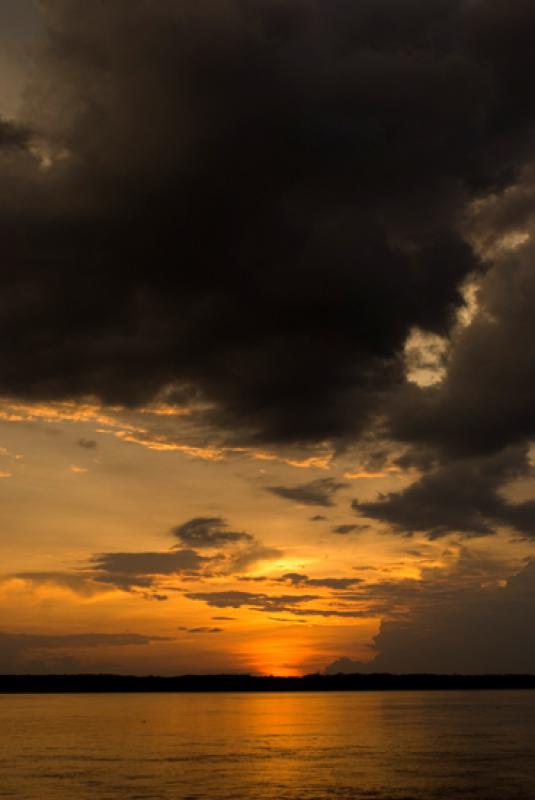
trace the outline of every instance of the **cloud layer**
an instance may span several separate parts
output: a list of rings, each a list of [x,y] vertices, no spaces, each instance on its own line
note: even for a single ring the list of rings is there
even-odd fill
[[[534,114],[524,75],[531,74],[534,59],[525,37],[533,15],[528,3],[428,0],[334,3],[323,0],[173,3],[116,3],[43,0],[46,41],[27,96],[25,128],[2,122],[0,144],[21,153],[3,166],[7,186],[17,174],[17,193],[6,192],[0,210],[5,255],[3,341],[12,343],[0,352],[2,393],[49,399],[88,395],[133,405],[148,401],[167,385],[181,402],[202,398],[213,406],[206,419],[243,439],[321,441],[357,435],[374,415],[381,397],[404,380],[400,352],[413,327],[446,334],[462,279],[482,266],[460,225],[472,202],[512,185],[531,157]]]

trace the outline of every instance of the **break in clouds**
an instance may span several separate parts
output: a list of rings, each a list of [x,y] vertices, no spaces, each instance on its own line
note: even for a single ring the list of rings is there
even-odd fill
[[[533,252],[528,240],[535,197],[533,132],[535,121],[529,81],[535,62],[530,35],[535,11],[527,0],[365,0],[355,3],[320,0],[200,0],[196,3],[44,0],[40,4],[45,29],[18,122],[0,121],[1,172],[4,189],[0,212],[3,247],[0,391],[7,396],[43,400],[96,396],[104,402],[137,407],[164,393],[168,401],[195,407],[199,424],[239,443],[302,444],[332,443],[337,449],[373,437],[405,446],[405,462],[433,472],[416,487],[358,509],[405,532],[418,528],[436,537],[449,525],[472,536],[501,523],[530,536],[529,507],[513,512],[497,495],[511,476],[509,448],[523,448],[534,432]],[[446,353],[440,383],[424,386],[407,383],[404,345],[413,331],[445,338]],[[455,519],[442,516],[441,486],[458,490],[458,476],[474,473],[473,496],[463,497]],[[316,494],[273,486],[273,494],[311,504],[331,505],[332,492],[319,486]],[[471,324],[462,327],[458,321],[465,281],[475,285]],[[513,472],[529,473],[528,456],[518,456]],[[423,499],[430,507],[422,513],[413,505]]]

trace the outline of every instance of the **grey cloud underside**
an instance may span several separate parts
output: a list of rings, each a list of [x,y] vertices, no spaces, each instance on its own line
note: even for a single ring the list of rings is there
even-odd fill
[[[2,122],[0,144],[16,150],[16,158],[2,164],[5,190],[0,206],[3,307],[0,358],[0,393],[42,399],[95,394],[106,401],[137,405],[151,399],[163,385],[176,384],[179,401],[202,397],[215,404],[204,420],[243,440],[311,442],[346,439],[362,431],[390,391],[403,382],[399,353],[412,326],[446,333],[462,278],[481,266],[457,225],[470,201],[512,184],[532,155],[533,107],[529,82],[535,63],[530,35],[533,6],[520,0],[434,0],[338,2],[323,0],[157,2],[42,1],[48,39],[27,95],[26,122],[52,153],[65,155],[48,172],[37,169],[22,132]]]
[[[353,502],[353,507],[359,514],[391,524],[397,530],[407,535],[423,531],[431,540],[447,535],[453,531],[469,537],[490,535],[499,527],[511,528],[525,538],[535,538],[535,501],[512,502],[502,495],[503,486],[514,480],[531,476],[532,470],[525,445],[505,449],[492,456],[483,456],[453,460],[431,469],[403,492],[386,494],[371,502]]]
[[[267,487],[267,491],[281,498],[305,505],[329,507],[335,505],[334,500],[336,493],[348,485],[331,478],[323,478],[306,483],[293,486],[273,486]]]

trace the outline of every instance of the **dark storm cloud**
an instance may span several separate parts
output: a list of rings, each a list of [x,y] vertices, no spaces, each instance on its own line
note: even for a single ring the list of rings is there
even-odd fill
[[[484,674],[490,672],[515,673],[535,673],[535,651],[533,644],[535,633],[535,562],[531,562],[521,571],[509,579],[505,587],[488,589],[459,587],[447,597],[442,596],[439,601],[429,596],[407,617],[383,622],[374,643],[377,656],[367,664],[345,658],[338,659],[327,668],[326,672],[433,672],[452,673],[459,672]]]
[[[455,338],[449,357],[448,371],[443,384],[431,389],[406,388],[394,397],[390,412],[390,424],[393,435],[416,444],[430,445],[441,454],[451,457],[492,452],[503,448],[513,442],[521,442],[535,435],[535,418],[532,412],[535,395],[535,321],[532,309],[535,302],[535,277],[533,269],[535,245],[529,244],[513,252],[498,256],[482,283],[478,297],[480,310],[470,326]]]
[[[334,495],[340,490],[347,487],[347,484],[339,482],[332,478],[323,478],[307,483],[289,487],[283,486],[269,486],[266,490],[279,497],[305,505],[330,506],[334,506]]]
[[[509,527],[526,537],[535,537],[535,501],[530,500],[514,503],[502,495],[503,486],[508,482],[531,475],[531,467],[527,458],[527,448],[519,446],[510,448],[492,456],[467,458],[450,461],[427,472],[418,480],[402,492],[382,495],[375,501],[361,503],[354,501],[353,506],[356,511],[365,516],[389,523],[402,533],[409,535],[415,532],[424,532],[431,540],[447,535],[453,531],[468,536],[485,536],[493,533],[498,525]]]
[[[532,155],[535,112],[527,79],[535,66],[532,40],[533,6],[524,2],[449,0],[366,0],[356,3],[322,0],[153,2],[43,0],[47,41],[28,96],[26,115],[54,165],[46,172],[22,170],[16,193],[6,193],[2,201],[3,278],[1,288],[8,312],[1,318],[0,393],[43,399],[93,394],[106,401],[137,405],[151,399],[163,385],[175,384],[180,402],[201,397],[215,404],[205,420],[247,440],[322,441],[358,435],[378,409],[383,394],[403,380],[399,354],[412,326],[446,332],[462,278],[480,266],[458,225],[469,202],[512,183]]]
[[[0,152],[14,150],[24,150],[28,148],[30,141],[30,133],[27,128],[22,127],[0,117]]]
[[[222,517],[198,517],[173,528],[172,533],[182,544],[188,547],[205,548],[218,547],[241,542],[253,542],[253,536],[247,533],[228,530],[228,523]]]

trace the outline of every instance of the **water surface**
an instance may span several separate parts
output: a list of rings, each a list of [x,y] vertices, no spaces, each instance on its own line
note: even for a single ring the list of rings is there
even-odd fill
[[[0,695],[0,798],[35,798],[41,800],[303,800],[528,800],[535,798],[535,692],[487,691],[483,692],[428,692],[86,695]]]

